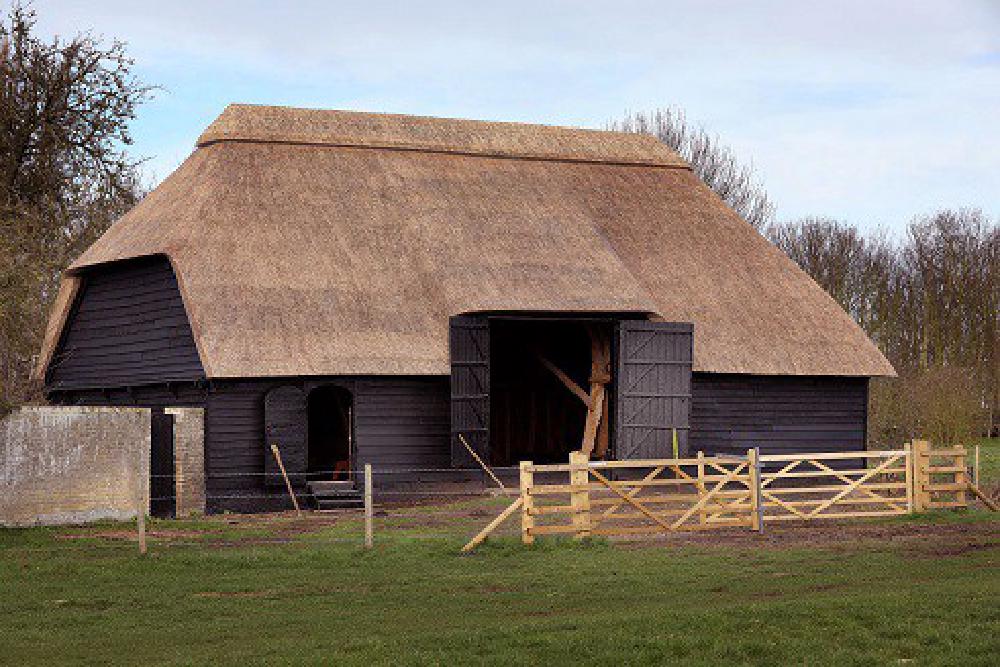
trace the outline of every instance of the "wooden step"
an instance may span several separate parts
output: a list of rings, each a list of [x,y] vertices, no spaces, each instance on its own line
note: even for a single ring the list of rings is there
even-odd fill
[[[345,480],[341,481],[313,481],[308,484],[310,492],[316,495],[350,494],[361,493],[353,481]]]
[[[314,496],[316,509],[321,510],[337,509],[358,508],[364,507],[364,501],[362,496]]]

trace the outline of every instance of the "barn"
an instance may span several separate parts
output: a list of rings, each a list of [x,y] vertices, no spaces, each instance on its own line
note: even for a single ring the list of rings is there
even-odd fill
[[[36,370],[50,402],[65,405],[113,405],[205,408],[205,480],[210,511],[267,509],[287,503],[268,445],[277,444],[296,485],[346,479],[366,462],[381,470],[466,470],[476,465],[471,451],[493,466],[565,460],[569,451],[583,449],[594,457],[627,459],[670,456],[675,432],[680,450],[714,452],[864,449],[869,379],[895,371],[852,319],[803,272],[724,204],[675,153],[652,137],[575,128],[233,104],[204,131],[187,160],[65,270]]]

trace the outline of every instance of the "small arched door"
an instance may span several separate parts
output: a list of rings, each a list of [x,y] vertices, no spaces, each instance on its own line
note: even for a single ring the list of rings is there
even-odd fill
[[[282,485],[283,481],[280,469],[271,450],[272,445],[278,446],[284,467],[292,483],[297,486],[305,485],[308,468],[307,430],[308,423],[306,394],[299,388],[292,386],[280,386],[268,391],[264,398],[265,428],[265,480],[268,485]]]

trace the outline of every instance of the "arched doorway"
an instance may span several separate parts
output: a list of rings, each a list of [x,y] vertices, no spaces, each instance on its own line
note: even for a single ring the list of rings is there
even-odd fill
[[[313,389],[308,395],[307,403],[308,435],[308,480],[346,480],[350,478],[353,458],[353,399],[350,391],[342,387],[334,385],[325,385]]]

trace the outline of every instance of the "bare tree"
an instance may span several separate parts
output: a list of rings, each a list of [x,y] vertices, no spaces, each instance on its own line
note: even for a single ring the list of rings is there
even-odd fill
[[[731,148],[721,143],[718,137],[710,134],[703,128],[689,123],[684,112],[673,108],[666,108],[647,113],[628,113],[623,119],[609,122],[608,129],[617,131],[649,134],[658,138],[688,161],[696,174],[732,208],[755,228],[762,229],[773,219],[774,206],[764,189],[752,166],[741,163]]]
[[[132,75],[133,63],[121,41],[105,45],[87,33],[65,41],[44,41],[35,34],[36,14],[16,2],[0,25],[0,408],[22,401],[27,395],[26,373],[38,345],[60,270],[136,201],[140,193],[137,163],[125,150],[132,142],[129,127],[139,106],[152,91]]]
[[[970,431],[969,422],[978,419],[978,430],[992,432],[994,416],[1000,403],[1000,229],[978,210],[945,210],[912,220],[903,239],[893,243],[879,230],[865,237],[849,224],[827,219],[811,218],[769,226],[766,234],[844,307],[876,342],[900,373],[900,381],[874,384],[871,424],[876,438],[896,434],[907,437],[932,431],[953,438]]]

